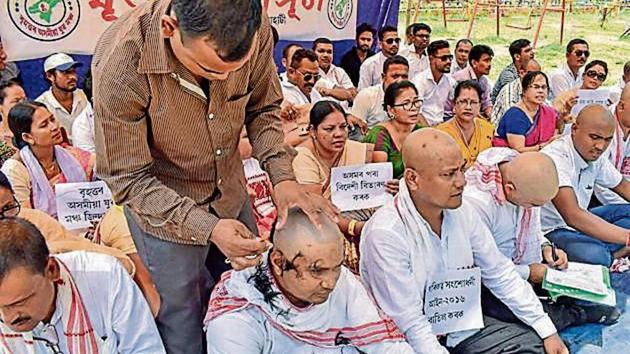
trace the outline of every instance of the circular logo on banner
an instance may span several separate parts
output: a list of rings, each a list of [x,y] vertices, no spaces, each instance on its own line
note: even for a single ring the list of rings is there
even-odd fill
[[[35,40],[47,42],[56,41],[64,38],[71,34],[76,28],[79,22],[80,14],[80,7],[79,0],[7,0],[9,13],[10,18],[17,29],[27,36]]]
[[[348,23],[351,17],[353,9],[353,0],[328,0],[328,17],[330,22],[335,28],[340,29],[344,29]]]

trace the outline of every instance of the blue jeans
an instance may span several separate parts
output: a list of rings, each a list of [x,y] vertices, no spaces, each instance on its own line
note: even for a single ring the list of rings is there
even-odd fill
[[[602,241],[578,231],[562,228],[550,232],[546,235],[549,240],[553,242],[560,248],[566,252],[570,261],[594,264],[599,264],[608,267],[612,264],[613,258],[612,253],[621,249],[624,245],[615,244]],[[589,211],[606,221],[617,226],[630,230],[630,204],[612,204],[593,208]]]

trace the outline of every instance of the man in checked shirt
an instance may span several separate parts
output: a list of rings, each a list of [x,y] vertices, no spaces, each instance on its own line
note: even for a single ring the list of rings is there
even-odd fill
[[[295,152],[284,144],[279,115],[282,96],[272,57],[272,32],[259,0],[157,0],[144,3],[114,23],[99,40],[93,60],[97,173],[111,188],[116,202],[123,204],[138,251],[151,273],[163,302],[156,321],[168,353],[203,353],[202,322],[212,282],[206,262],[207,257],[215,273],[224,261],[210,251],[211,243],[222,252],[237,270],[258,264],[269,242],[254,237],[255,223],[244,185],[243,167],[237,147],[243,124],[253,144],[253,154],[261,163],[275,186],[274,198],[282,228],[289,207],[299,206],[318,225],[321,211],[335,218],[335,210],[323,198],[304,191],[295,181],[291,164]]]

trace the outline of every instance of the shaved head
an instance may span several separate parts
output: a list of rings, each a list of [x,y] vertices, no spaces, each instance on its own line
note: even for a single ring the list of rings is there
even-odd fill
[[[301,307],[325,302],[334,288],[341,273],[341,268],[344,261],[344,238],[335,222],[324,214],[320,214],[321,229],[318,229],[301,209],[295,208],[289,210],[285,225],[282,229],[278,229],[273,236],[274,247],[270,255],[270,262],[271,270],[275,277],[282,292],[294,305]]]
[[[577,117],[576,121],[572,127],[572,137],[575,149],[585,161],[596,161],[608,147],[613,137],[616,127],[616,122],[611,112],[606,108],[598,104],[590,104],[581,110]]]
[[[608,127],[612,129],[615,127],[615,120],[611,112],[605,107],[601,105],[597,104],[589,104],[581,110],[576,119],[576,124],[584,127],[597,126]]]
[[[335,244],[342,245],[343,241],[343,236],[338,227],[326,214],[320,214],[322,229],[320,230],[313,224],[305,213],[300,209],[291,209],[288,215],[285,226],[281,229],[276,230],[273,241],[274,245],[274,249],[281,251],[287,258],[293,258],[299,251],[303,254],[308,253],[314,244]]]
[[[410,134],[406,139],[403,145],[402,154],[405,167],[404,179],[410,194],[419,212],[424,212],[420,209],[426,208],[432,212],[457,208],[462,204],[462,194],[465,181],[463,173],[465,161],[456,143],[447,133],[431,128],[424,128]]]
[[[523,206],[539,206],[551,200],[557,194],[559,186],[557,171],[553,160],[548,156],[539,152],[526,152],[520,154],[510,161],[501,166],[503,182],[508,200],[515,204]]]
[[[433,168],[437,165],[441,164],[445,157],[449,155],[462,155],[454,139],[449,135],[439,130],[431,128],[424,128],[411,133],[404,141],[402,152],[403,162],[406,167],[412,168],[419,172],[423,170]]]

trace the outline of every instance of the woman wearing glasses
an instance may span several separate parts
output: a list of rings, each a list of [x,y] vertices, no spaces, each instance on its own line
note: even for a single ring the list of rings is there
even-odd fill
[[[560,115],[556,109],[546,104],[549,90],[549,81],[546,75],[541,71],[533,71],[527,73],[522,80],[523,91],[521,100],[507,111],[500,120],[491,145],[501,147],[509,147],[520,152],[533,151],[538,151],[558,137],[556,128],[559,123]]]
[[[582,84],[581,89],[586,90],[596,90],[600,88],[603,84],[607,78],[608,70],[607,63],[603,61],[599,60],[593,60],[586,65],[584,71],[582,75]]]
[[[348,125],[345,112],[341,106],[336,102],[324,100],[315,104],[310,111],[309,139],[296,148],[298,153],[293,162],[293,167],[297,182],[305,186],[310,192],[319,194],[330,200],[331,195],[330,182],[331,169],[335,167],[358,165],[375,162],[385,162],[387,158],[384,152],[376,152],[373,145],[354,141],[348,139]],[[358,238],[365,222],[372,214],[373,210],[359,210],[359,211],[343,213],[337,224],[346,237],[346,265],[353,271],[358,273]],[[389,181],[386,187],[389,192],[393,194],[397,191],[398,181]]]
[[[446,122],[440,124],[436,128],[445,132],[451,136],[456,142],[459,147],[466,162],[466,170],[475,162],[477,157],[480,152],[491,147],[494,129],[493,125],[486,120],[480,117],[481,95],[481,89],[477,83],[471,80],[467,80],[458,83],[454,91],[454,117]]]
[[[387,155],[387,161],[392,162],[393,166],[393,175],[395,179],[400,179],[404,171],[404,168],[401,150],[404,141],[410,133],[423,127],[419,124],[420,114],[420,110],[422,103],[418,96],[418,92],[415,86],[409,81],[402,81],[389,85],[385,92],[384,99],[384,107],[390,119],[375,126],[369,131],[363,142],[374,144],[376,151],[384,151]]]

